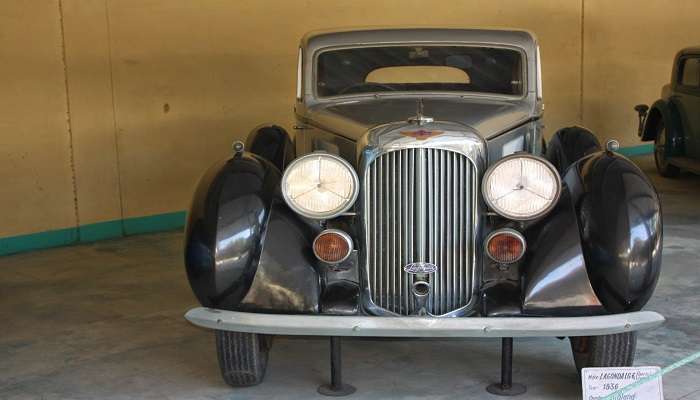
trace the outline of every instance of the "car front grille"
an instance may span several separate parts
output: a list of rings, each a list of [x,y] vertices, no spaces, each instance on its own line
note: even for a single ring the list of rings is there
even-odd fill
[[[416,312],[411,291],[415,276],[405,272],[403,267],[412,262],[428,262],[437,265],[437,272],[428,275],[427,280],[431,288],[431,298],[427,306],[427,312],[433,315],[442,315],[467,306],[472,296],[474,257],[474,229],[476,217],[477,172],[471,161],[463,155],[449,150],[425,148],[410,148],[383,153],[370,164],[364,176],[366,255],[365,279],[372,302],[379,307],[397,314],[410,315]]]

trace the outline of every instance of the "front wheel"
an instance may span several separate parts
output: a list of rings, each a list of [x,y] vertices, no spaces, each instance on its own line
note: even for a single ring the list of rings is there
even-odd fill
[[[252,386],[261,383],[264,378],[267,365],[269,350],[271,346],[271,336],[258,334],[215,330],[216,346],[219,364],[222,376],[225,382],[234,387]]]
[[[570,337],[571,346],[574,359],[579,375],[583,368],[592,367],[621,367],[632,366],[636,348],[637,337],[635,332],[626,332],[624,333],[600,336]]]
[[[664,177],[676,177],[680,172],[679,168],[669,163],[667,151],[666,147],[668,142],[667,134],[664,122],[662,119],[656,127],[656,134],[654,146],[654,154],[656,167],[660,175]]]

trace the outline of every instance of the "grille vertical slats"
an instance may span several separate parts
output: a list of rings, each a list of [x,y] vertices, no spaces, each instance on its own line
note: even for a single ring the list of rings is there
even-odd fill
[[[384,238],[382,229],[384,224],[383,212],[384,208],[383,201],[383,187],[379,186],[377,191],[378,193],[378,236],[382,242],[378,242],[379,249],[379,253],[377,269],[377,276],[378,280],[377,285],[378,298],[380,307],[384,307],[385,289],[383,283],[383,262],[385,255],[384,242]],[[378,164],[379,169],[378,172],[378,176],[380,179],[379,183],[383,183],[383,159]]]
[[[365,217],[367,244],[367,282],[372,300],[377,306],[399,314],[411,314],[415,312],[411,292],[414,277],[406,273],[402,268],[409,263],[422,261],[436,264],[439,271],[427,277],[432,291],[431,301],[428,305],[428,312],[434,315],[441,315],[466,306],[471,299],[473,256],[473,239],[472,230],[474,226],[476,178],[475,168],[468,158],[460,154],[446,150],[417,148],[398,150],[382,154],[369,165],[365,180],[366,197],[368,201]]]
[[[446,171],[445,164],[446,159],[445,154],[441,152],[440,155],[440,168],[436,172],[440,174],[441,178],[440,196],[439,211],[441,216],[440,221],[440,226],[443,227],[440,236],[440,252],[439,265],[446,265],[447,261],[446,236],[446,227],[445,223],[447,218],[446,211],[446,198],[445,175]],[[440,313],[443,313],[447,306],[446,289],[448,268],[444,270],[442,274],[436,274],[440,276]]]
[[[394,269],[392,269],[391,274],[392,282],[391,286],[392,294],[393,308],[400,308],[400,301],[398,305],[396,301],[401,298],[400,287],[397,283],[398,272]],[[396,231],[397,227],[394,222],[391,227],[392,233],[392,246],[391,255],[394,260],[397,258],[397,242],[396,240],[397,236]],[[390,162],[391,176],[391,183],[390,187],[397,188],[396,175],[395,155],[391,154]],[[396,205],[397,192],[394,188],[392,192],[392,200],[391,205],[394,212],[397,210]],[[394,220],[396,217],[396,213],[394,213]]]
[[[435,168],[436,153],[431,149],[427,150],[426,169],[428,171],[427,176],[427,185],[426,189],[427,195],[426,206],[427,208],[426,213],[428,234],[426,239],[428,244],[427,258],[431,260],[437,258],[437,246],[435,245],[438,238],[434,228],[437,222],[435,211],[436,210],[435,203],[437,198],[434,189],[437,183],[438,178],[433,172]],[[431,286],[431,290],[435,293],[436,287],[436,281],[434,277],[430,277],[429,282]],[[435,306],[434,296],[431,296],[429,305],[432,310]]]
[[[385,160],[385,176],[387,177],[385,180],[385,191],[384,195],[385,201],[385,207],[384,211],[385,221],[384,227],[387,237],[391,237],[392,215],[393,207],[390,206],[390,200],[392,192],[390,178],[390,157]],[[388,251],[386,252],[385,257],[384,277],[385,281],[385,285],[388,289],[386,295],[386,308],[392,308],[392,304],[389,302],[392,300],[391,283],[391,274],[392,268],[390,267],[391,263],[390,253],[391,249],[391,243],[387,243]]]

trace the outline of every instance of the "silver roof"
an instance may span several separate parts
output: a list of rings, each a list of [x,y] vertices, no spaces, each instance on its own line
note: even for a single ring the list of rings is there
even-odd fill
[[[312,52],[320,48],[332,46],[345,46],[387,43],[428,43],[433,42],[472,43],[508,45],[524,49],[528,55],[533,57],[537,42],[536,36],[531,31],[512,29],[466,29],[462,28],[396,27],[394,28],[349,28],[330,30],[313,31],[306,34],[302,40],[302,46]]]
[[[680,57],[680,55],[693,54],[700,54],[700,46],[694,46],[692,47],[687,47],[680,50],[678,54]]]

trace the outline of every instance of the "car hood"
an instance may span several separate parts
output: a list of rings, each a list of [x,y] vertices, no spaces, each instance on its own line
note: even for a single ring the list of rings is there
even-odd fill
[[[377,99],[351,101],[339,103],[321,104],[306,110],[304,122],[358,141],[369,129],[388,123],[404,121],[417,114],[419,98],[379,98]],[[535,116],[531,105],[524,101],[514,101],[466,98],[423,98],[423,115],[432,118],[436,121],[448,121],[465,125],[485,139],[495,136],[527,121]]]

